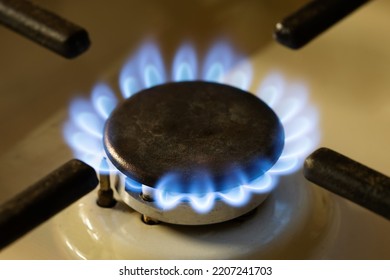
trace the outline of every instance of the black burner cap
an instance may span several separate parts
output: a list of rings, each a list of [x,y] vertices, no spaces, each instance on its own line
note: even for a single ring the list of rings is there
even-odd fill
[[[284,143],[284,133],[283,128],[276,114],[262,101],[250,93],[231,86],[200,81],[168,83],[143,90],[125,101],[116,108],[106,122],[104,134],[104,145],[108,156],[114,165],[127,176],[143,184],[153,187],[165,174],[178,174],[182,184],[181,192],[189,192],[191,183],[206,171],[211,177],[217,191],[237,186],[239,180],[237,173],[241,172],[250,180],[264,174],[278,159],[282,151]]]

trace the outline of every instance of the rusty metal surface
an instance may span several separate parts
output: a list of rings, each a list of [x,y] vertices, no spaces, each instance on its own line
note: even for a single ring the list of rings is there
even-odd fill
[[[316,0],[310,2],[297,11],[276,24],[276,29],[274,33],[275,39],[282,44],[292,49],[299,49],[311,41],[323,32],[353,12],[361,6],[370,0]]]
[[[103,158],[100,165],[101,169],[99,172],[99,179],[100,185],[98,193],[97,203],[100,207],[107,208],[112,208],[116,203],[113,190],[111,186],[110,178],[110,174],[109,173],[105,171],[100,171],[103,170],[108,170],[108,166],[107,159]]]
[[[35,42],[67,58],[73,58],[84,52],[89,48],[90,42],[87,31],[81,27],[51,12],[41,8],[29,1],[23,0],[0,0],[0,22],[4,25]]]
[[[187,82],[171,83],[144,90],[125,101],[112,113],[105,126],[104,137],[105,148],[110,159],[121,172],[139,182],[153,187],[160,178],[170,172],[175,172],[183,182],[183,188],[192,188],[191,181],[201,179],[206,171],[216,183],[216,189],[230,188],[237,185],[237,176],[232,175],[237,169],[244,172],[249,179],[259,176],[269,169],[277,160],[282,152],[284,141],[284,131],[276,114],[263,102],[252,94],[230,86],[213,83],[196,81],[198,82]],[[184,192],[189,190],[180,189]]]
[[[63,165],[7,202],[0,206],[0,249],[6,246],[37,226],[50,218],[92,190],[97,186],[98,182],[94,169],[82,162],[78,160],[73,159]]]
[[[316,184],[328,190],[352,201],[390,220],[390,178],[345,156],[327,148],[320,148],[310,155],[306,160],[304,166],[304,174],[307,179]]]

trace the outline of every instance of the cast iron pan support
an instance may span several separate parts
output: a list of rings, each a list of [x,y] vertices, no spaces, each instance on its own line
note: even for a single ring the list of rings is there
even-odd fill
[[[94,189],[98,185],[98,180],[94,169],[86,164],[76,159],[72,159],[39,181],[0,206],[0,250],[59,212],[80,198]]]
[[[0,23],[18,33],[64,57],[69,58],[74,58],[86,51],[90,45],[89,37],[87,31],[83,28],[55,14],[36,5],[29,1],[23,0],[0,0]]]
[[[304,166],[304,176],[310,181],[332,192],[350,200],[390,220],[390,178],[345,156],[327,148],[320,148],[311,154],[306,160]]]
[[[276,24],[274,35],[275,39],[280,43],[292,49],[298,49],[304,46],[326,30],[353,12],[370,0],[313,0],[300,9],[295,12]]]

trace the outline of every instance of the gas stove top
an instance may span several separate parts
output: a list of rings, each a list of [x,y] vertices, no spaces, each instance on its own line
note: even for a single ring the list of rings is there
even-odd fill
[[[1,252],[0,258],[10,259],[116,258],[120,259],[241,258],[359,258],[390,258],[390,224],[385,219],[309,183],[303,177],[300,170],[293,174],[282,178],[277,187],[260,207],[237,219],[221,224],[193,227],[163,224],[151,226],[143,223],[136,212],[120,202],[111,210],[96,207],[96,193],[90,194]],[[194,4],[194,8],[211,12],[224,23],[234,45],[242,49],[253,66],[253,79],[260,81],[276,70],[287,80],[298,80],[309,88],[311,102],[318,108],[320,118],[321,146],[331,147],[385,174],[389,162],[386,150],[390,135],[384,128],[388,127],[390,99],[385,94],[390,85],[384,74],[388,72],[390,63],[389,42],[374,30],[390,28],[390,22],[384,12],[386,3],[372,3],[352,16],[298,53],[286,50],[263,35],[257,39],[236,30],[242,26],[229,23],[223,19],[254,9],[262,12],[266,5],[252,1],[224,4],[217,1],[207,4],[201,1]],[[101,77],[110,81],[123,61],[121,55],[112,60],[112,54],[105,54],[104,46],[111,45],[103,28],[95,44],[96,49],[73,62],[65,62],[53,57],[46,58],[46,53],[27,44],[25,48],[41,57],[45,57],[41,73],[29,69],[13,70],[16,64],[14,58],[10,70],[3,74],[6,82],[2,87],[2,92],[15,91],[21,95],[5,94],[1,96],[7,104],[1,114],[9,136],[4,139],[0,159],[3,201],[72,157],[72,152],[62,139],[62,127],[67,118],[67,106],[75,89],[82,89],[88,99],[88,89]],[[160,30],[154,30],[164,58],[169,61],[186,32],[167,15],[184,7],[159,10],[156,2],[143,5],[130,7],[148,12],[160,23]],[[206,52],[214,32],[220,32],[222,28],[218,22],[212,22],[213,30],[209,30],[199,43],[199,52]],[[113,42],[111,51],[115,48],[123,54],[134,52],[137,45],[129,45],[123,37]],[[294,8],[288,7],[279,10],[276,3],[274,7],[266,7],[273,13],[269,22],[274,22]],[[253,15],[241,23],[257,33],[257,16]],[[186,19],[189,29],[196,41],[196,34],[203,33],[193,25],[193,19]],[[6,43],[2,56],[7,57],[14,53]],[[110,23],[116,27],[126,23],[125,17],[119,17],[118,23]],[[144,34],[132,33],[133,39],[141,41]],[[20,53],[26,62],[37,57]],[[70,4],[63,3],[62,10],[73,9]],[[96,17],[105,15],[96,8]],[[101,23],[95,22],[96,29],[101,29]],[[171,247],[183,248],[172,253]],[[152,30],[151,26],[145,26],[145,32]],[[111,87],[119,91],[114,81]],[[178,33],[172,34],[172,25]],[[19,40],[9,35],[11,41]],[[270,26],[267,20],[263,28]]]

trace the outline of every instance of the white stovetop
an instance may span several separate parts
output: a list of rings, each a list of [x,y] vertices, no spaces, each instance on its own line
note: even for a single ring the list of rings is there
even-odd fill
[[[370,3],[300,51],[290,51],[273,42],[269,34],[275,21],[305,1],[296,1],[287,7],[284,1],[263,1],[247,0],[243,1],[201,0],[183,4],[177,1],[120,1],[108,5],[106,1],[35,1],[83,25],[89,30],[93,45],[89,51],[74,61],[68,61],[48,52],[3,28],[0,29],[1,42],[0,47],[0,125],[3,132],[0,144],[0,203],[7,199],[71,158],[71,152],[61,140],[61,127],[67,106],[73,96],[83,94],[88,97],[91,86],[125,55],[135,49],[146,37],[155,36],[169,59],[184,39],[190,39],[203,51],[212,43],[212,39],[222,34],[231,39],[235,45],[250,57],[255,69],[255,75],[261,78],[274,69],[279,70],[289,79],[305,81],[310,88],[312,101],[319,109],[321,118],[322,146],[327,146],[390,176],[390,155],[390,94],[390,35],[390,4],[383,0]],[[390,222],[356,206],[341,202],[342,207],[351,213],[342,228],[338,250],[327,256],[334,258],[390,258]],[[49,221],[0,253],[0,259],[15,258],[60,258],[65,257],[52,248],[58,245],[48,237],[53,231],[53,225]]]

